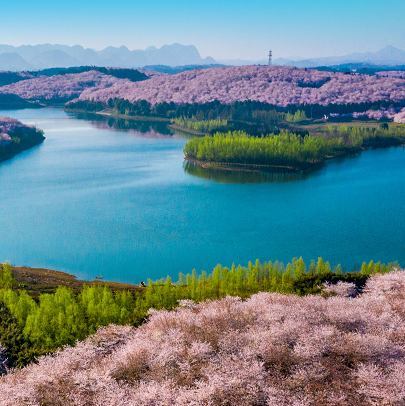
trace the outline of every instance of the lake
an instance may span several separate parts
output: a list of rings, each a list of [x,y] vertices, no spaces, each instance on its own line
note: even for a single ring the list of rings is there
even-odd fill
[[[132,283],[171,276],[176,280],[179,272],[187,273],[193,269],[210,271],[218,263],[230,267],[232,263],[246,265],[251,260],[288,262],[294,257],[302,256],[307,264],[321,256],[334,266],[340,263],[349,271],[364,261],[405,262],[405,149],[400,147],[366,151],[356,156],[329,162],[317,171],[305,175],[259,174],[208,172],[184,163],[182,149],[188,138],[171,134],[161,122],[150,129],[150,123],[143,123],[133,130],[130,123],[118,122],[111,128],[105,120],[85,120],[56,108],[8,111],[0,110],[0,116],[13,117],[44,130],[46,139],[44,143],[0,164],[0,262],[7,260],[18,266],[42,267],[69,272],[83,279],[91,279],[102,274],[104,280]]]

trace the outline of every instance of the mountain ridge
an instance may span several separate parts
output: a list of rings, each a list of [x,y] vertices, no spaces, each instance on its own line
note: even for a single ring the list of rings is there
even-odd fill
[[[393,66],[401,65],[405,64],[405,51],[389,45],[377,52],[352,53],[347,55],[304,59],[296,61],[282,58],[274,60],[274,64],[278,65],[299,67],[303,68],[307,68],[323,66],[331,66],[349,63],[366,63],[374,65]]]
[[[391,66],[405,65],[405,51],[389,45],[384,48],[376,52],[358,52],[340,56],[334,56],[314,58],[306,58],[299,56],[273,59],[273,65],[292,66],[302,68],[313,68],[323,66],[332,66],[350,63],[366,63],[374,65]],[[240,59],[229,59],[225,60],[218,60],[218,63],[237,66],[244,65],[253,64],[268,65],[268,59],[256,60],[257,61]]]
[[[68,68],[74,66],[93,65],[110,67],[133,68],[139,68],[146,65],[167,65],[169,66],[213,64],[217,62],[211,57],[202,58],[197,48],[193,45],[184,45],[176,43],[169,45],[164,45],[160,48],[153,47],[149,47],[145,50],[129,50],[126,46],[116,47],[109,46],[99,51],[79,45],[70,46],[46,43],[48,44],[30,45],[23,45],[16,47],[4,44],[0,44],[0,70],[11,70],[16,71],[29,69],[41,69],[57,67],[64,68]],[[9,60],[13,54],[12,64]]]
[[[46,43],[37,45],[22,45],[17,47],[0,43],[0,70],[20,71],[29,69],[66,68],[77,66],[98,66],[128,68],[141,68],[148,65],[164,65],[174,67],[189,65],[209,65],[218,63],[237,66],[259,64],[267,65],[268,60],[255,61],[242,59],[215,60],[211,57],[202,58],[197,48],[193,45],[184,45],[177,43],[160,47],[150,46],[144,50],[138,49],[130,50],[125,46],[115,47],[109,46],[99,51],[79,45],[72,46]],[[323,66],[337,66],[345,64],[361,63],[376,66],[391,67],[405,65],[405,51],[390,45],[376,52],[357,52],[346,55],[315,58],[292,57],[288,58],[278,58],[273,60],[273,65],[290,66],[301,68],[315,68]]]

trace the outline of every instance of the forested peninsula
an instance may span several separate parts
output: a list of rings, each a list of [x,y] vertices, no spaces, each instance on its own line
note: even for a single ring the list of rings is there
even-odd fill
[[[0,161],[4,161],[13,157],[17,154],[25,150],[42,143],[45,139],[42,131],[32,126],[26,125],[17,120],[6,117],[0,117]]]

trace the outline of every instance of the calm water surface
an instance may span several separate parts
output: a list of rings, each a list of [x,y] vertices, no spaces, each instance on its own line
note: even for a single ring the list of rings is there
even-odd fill
[[[183,168],[183,147],[187,139],[179,136],[163,135],[152,130],[145,133],[109,128],[101,122],[78,119],[58,109],[47,108],[36,110],[0,111],[0,115],[14,117],[28,124],[34,124],[45,131],[46,140],[43,144],[0,164],[0,261],[9,260],[14,264],[68,271],[83,279],[91,279],[100,274],[107,280],[136,283],[149,277],[155,279],[170,275],[176,278],[179,272],[190,272],[193,268],[210,271],[218,262],[229,267],[233,262],[245,264],[256,259],[288,262],[294,256],[303,256],[305,261],[321,256],[335,265],[340,262],[349,270],[364,260],[398,261],[405,264],[405,148],[395,148],[367,151],[358,156],[329,163],[319,170],[302,178],[214,173],[207,174],[190,167]]]

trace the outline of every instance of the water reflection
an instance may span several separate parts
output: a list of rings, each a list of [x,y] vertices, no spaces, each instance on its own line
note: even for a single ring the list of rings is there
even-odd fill
[[[75,113],[74,117],[80,120],[91,121],[94,126],[101,129],[114,129],[114,130],[134,132],[153,138],[160,138],[167,135],[171,136],[176,133],[169,127],[167,122],[157,121],[143,121],[129,120],[108,116],[104,116],[100,114],[88,113]]]
[[[220,183],[226,183],[230,184],[235,183],[243,183],[247,184],[258,183],[282,183],[293,182],[306,179],[314,172],[313,170],[290,173],[256,171],[237,171],[214,169],[209,169],[203,168],[194,162],[184,161],[183,166],[184,172],[197,177],[214,181]]]

